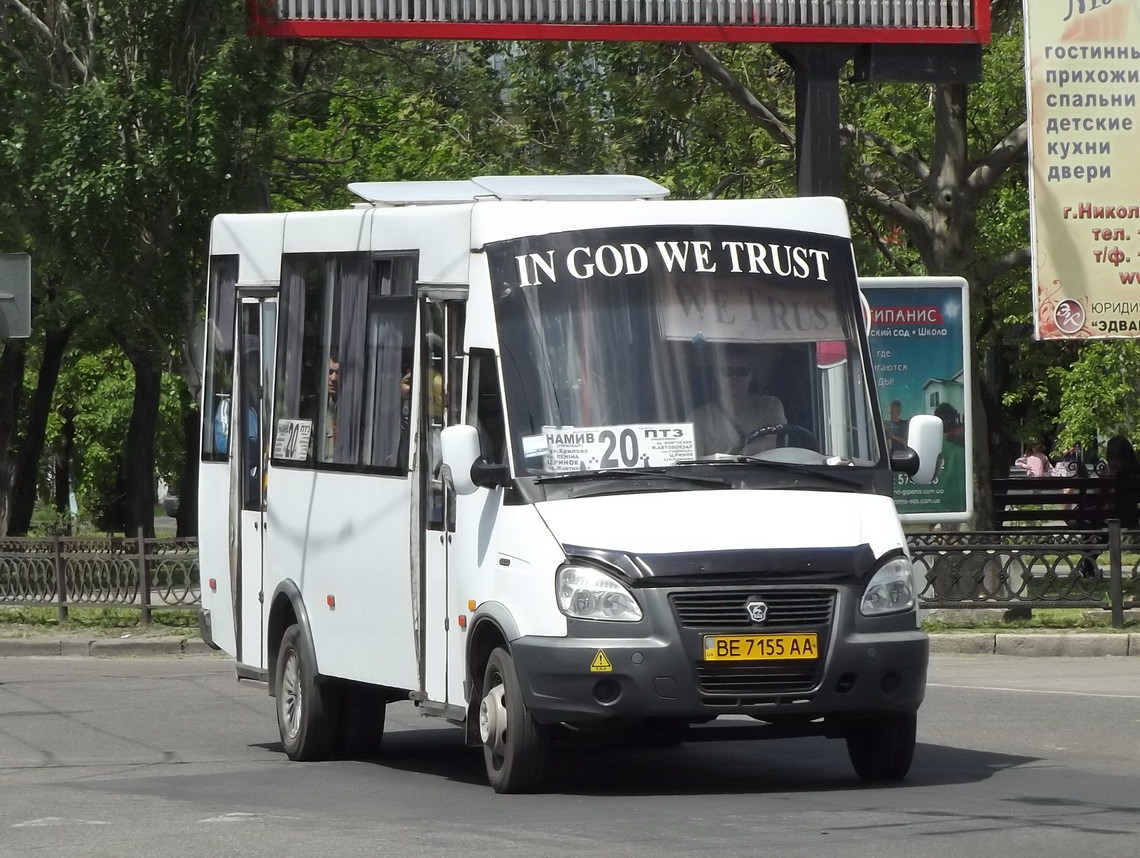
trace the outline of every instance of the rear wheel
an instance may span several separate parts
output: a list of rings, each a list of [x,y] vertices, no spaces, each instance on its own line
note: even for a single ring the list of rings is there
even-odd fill
[[[879,716],[853,722],[848,727],[846,738],[849,756],[857,774],[862,780],[876,782],[900,780],[906,776],[912,763],[916,742],[917,715],[912,713]]]
[[[519,793],[532,791],[539,786],[545,775],[550,743],[547,731],[533,719],[523,703],[513,660],[505,649],[497,648],[490,655],[485,669],[479,713],[479,729],[484,751],[485,766],[490,784],[499,793]]]
[[[287,629],[281,641],[275,678],[277,719],[282,743],[289,758],[296,761],[328,760],[333,754],[334,744],[337,735],[338,699],[330,683],[319,683],[314,666],[306,656],[301,627],[295,624]]]

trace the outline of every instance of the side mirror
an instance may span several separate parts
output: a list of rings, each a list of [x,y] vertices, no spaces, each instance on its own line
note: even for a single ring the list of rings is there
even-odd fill
[[[445,427],[441,432],[442,463],[448,468],[453,486],[457,494],[466,495],[473,493],[480,487],[491,488],[508,484],[509,472],[506,464],[493,464],[482,461],[478,430],[473,426],[464,424]]]
[[[930,484],[937,475],[942,447],[943,437],[943,424],[941,418],[931,415],[915,415],[908,420],[907,449],[891,455],[891,469],[908,474],[915,483]]]
[[[480,454],[479,438],[476,427],[464,424],[448,426],[442,429],[440,436],[443,464],[448,468],[453,486],[457,494],[464,495],[473,493],[477,487],[472,478],[471,471]]]

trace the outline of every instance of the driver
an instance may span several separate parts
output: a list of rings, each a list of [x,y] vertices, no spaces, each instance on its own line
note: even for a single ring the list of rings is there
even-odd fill
[[[725,348],[722,360],[718,361],[717,388],[712,399],[694,411],[692,417],[698,451],[705,455],[719,452],[753,454],[773,448],[776,444],[776,433],[770,433],[748,440],[748,435],[758,429],[787,423],[784,408],[780,398],[759,392],[754,350],[748,345],[733,343]]]

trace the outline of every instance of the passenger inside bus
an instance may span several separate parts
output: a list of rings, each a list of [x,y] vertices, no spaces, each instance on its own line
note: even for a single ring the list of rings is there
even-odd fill
[[[442,525],[444,488],[441,475],[442,459],[441,433],[443,428],[445,395],[443,377],[440,371],[433,368],[430,372],[428,446],[430,474],[431,498],[429,520],[429,526],[438,527]]]
[[[783,404],[779,398],[767,393],[771,365],[770,354],[762,348],[740,343],[729,343],[714,365],[717,375],[712,398],[693,412],[692,416],[698,453],[702,455],[717,453],[736,453],[753,454],[771,449],[776,445],[776,433],[762,434],[754,438],[748,437],[757,430],[786,424],[787,420]]]
[[[336,435],[337,401],[340,365],[337,351],[333,350],[330,354],[328,361],[327,390],[326,397],[326,436],[325,441],[326,461],[334,461]]]

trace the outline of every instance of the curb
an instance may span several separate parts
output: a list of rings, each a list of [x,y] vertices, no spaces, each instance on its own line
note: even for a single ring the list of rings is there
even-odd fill
[[[1069,634],[1042,634],[1004,632],[1000,633],[938,633],[930,635],[932,654],[1000,655],[1007,656],[1038,657],[1062,656],[1069,657],[1140,656],[1140,634],[1073,633]]]
[[[185,638],[172,636],[155,638],[92,638],[72,637],[60,639],[48,637],[0,638],[0,657],[88,656],[95,657],[201,656],[224,655],[208,646],[199,638]]]
[[[986,633],[935,633],[930,635],[931,654],[1020,656],[1025,657],[1075,657],[1140,656],[1140,634],[1071,633],[1043,634],[1008,632]],[[224,653],[210,648],[199,638],[171,637],[150,638],[54,638],[48,637],[0,638],[0,657],[92,656],[97,657],[207,656],[225,657]]]

